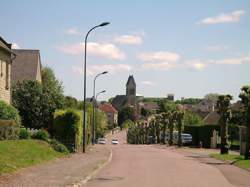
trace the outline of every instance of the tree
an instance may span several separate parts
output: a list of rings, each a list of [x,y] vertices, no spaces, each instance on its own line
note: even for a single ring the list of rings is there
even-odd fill
[[[217,107],[218,111],[217,111],[220,116],[219,123],[221,127],[221,154],[228,154],[228,150],[227,135],[228,122],[230,118],[231,115],[230,102],[232,100],[232,96],[230,95],[220,95],[218,98],[217,103]]]
[[[183,122],[184,112],[180,110],[176,111],[176,118],[178,133],[178,146],[180,147],[182,144],[182,138],[181,133],[182,135],[182,130]]]
[[[162,143],[164,144],[166,143],[165,139],[166,141],[166,134],[167,126],[169,126],[169,124],[170,120],[169,120],[171,113],[169,112],[165,112],[167,113],[162,113],[163,128],[162,129],[163,132],[162,137]]]
[[[184,125],[203,125],[203,121],[201,117],[197,114],[190,111],[185,111],[184,116],[184,117],[183,121]]]
[[[243,117],[246,128],[246,148],[244,156],[246,160],[250,158],[250,86],[244,86],[241,88],[241,92],[239,96],[243,105],[242,110]]]
[[[52,69],[48,67],[46,67],[42,69],[42,81],[43,93],[48,97],[51,102],[51,107],[53,107],[56,109],[60,109],[63,107],[64,103],[64,99],[62,83],[56,78],[54,73]]]
[[[30,81],[23,81],[22,83],[18,82],[17,84],[13,86],[12,91],[12,100],[13,104],[19,111],[22,121],[22,125],[26,127],[27,128],[32,128],[39,129],[43,127],[47,127],[47,122],[50,121],[50,114],[49,116],[47,115],[51,112],[51,108],[49,106],[49,101],[46,100],[46,96],[43,93],[42,85],[38,82],[29,80]]]
[[[122,126],[123,122],[129,119],[132,121],[136,120],[135,119],[135,115],[134,115],[135,113],[134,108],[130,107],[125,107],[121,109],[118,113],[118,123],[121,128],[122,128]]]
[[[151,113],[151,111],[147,109],[143,108],[141,110],[141,115],[145,117],[149,116]]]
[[[206,94],[204,97],[205,100],[208,100],[212,102],[212,103],[216,103],[218,99],[218,98],[220,95],[221,94],[213,93],[209,93],[210,94]]]
[[[64,100],[64,108],[72,108],[77,109],[78,105],[78,102],[76,98],[70,96],[66,96]]]

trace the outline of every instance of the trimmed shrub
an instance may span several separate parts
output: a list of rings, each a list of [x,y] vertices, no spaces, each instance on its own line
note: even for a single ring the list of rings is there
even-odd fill
[[[65,146],[56,140],[54,139],[53,139],[49,142],[51,146],[55,151],[63,153],[69,153],[69,151],[66,146]]]
[[[21,124],[21,121],[18,110],[11,105],[9,105],[3,101],[0,101],[0,119],[3,120],[14,120],[18,126],[19,125]]]
[[[220,126],[216,125],[210,125],[196,126],[192,126],[186,125],[188,126],[184,126],[184,132],[192,135],[192,145],[194,146],[198,146],[199,144],[199,142],[201,142],[203,143],[203,147],[208,148],[210,148],[211,139],[213,131],[214,130],[218,131],[220,134]]]
[[[62,111],[62,110],[56,112],[54,116],[53,130],[55,138],[61,142],[71,151],[76,151],[80,150],[82,143],[82,112],[72,109],[67,109],[66,111]]]
[[[25,128],[21,128],[20,131],[19,135],[19,139],[30,139],[31,135],[31,133]]]
[[[20,128],[14,120],[0,120],[0,140],[14,140],[19,138],[19,134]]]
[[[49,133],[45,130],[39,130],[33,134],[32,137],[33,139],[37,139],[47,141],[48,143],[49,137]]]

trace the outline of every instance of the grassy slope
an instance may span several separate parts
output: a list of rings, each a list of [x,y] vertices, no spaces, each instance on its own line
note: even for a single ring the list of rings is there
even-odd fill
[[[244,160],[244,157],[239,155],[231,154],[227,154],[229,155],[225,154],[224,155],[218,154],[210,154],[211,157],[221,160],[226,161],[235,161],[235,165],[236,165],[242,168],[250,170],[250,160]]]
[[[54,151],[49,145],[49,144],[43,141],[35,140],[11,140],[7,141],[0,141],[0,174],[12,172],[20,168],[21,168],[33,165],[57,158],[62,156],[65,155],[65,154]]]

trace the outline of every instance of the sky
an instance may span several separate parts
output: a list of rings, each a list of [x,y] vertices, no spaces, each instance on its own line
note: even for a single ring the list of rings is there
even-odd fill
[[[8,42],[13,44],[13,48],[28,49],[39,49],[43,66],[51,67],[59,80],[63,83],[65,94],[83,100],[83,76],[84,38],[89,29],[103,22],[111,22],[107,26],[97,28],[91,32],[88,39],[87,56],[87,96],[91,98],[93,90],[93,80],[95,75],[104,71],[110,72],[97,78],[96,93],[106,89],[106,93],[99,96],[100,101],[120,94],[125,94],[125,85],[129,75],[133,75],[137,85],[137,93],[146,97],[165,97],[169,93],[175,94],[175,98],[202,97],[208,93],[231,94],[237,101],[241,86],[250,84],[250,0],[205,0],[201,1],[195,0],[183,1],[155,0],[139,1],[129,0],[124,1],[110,0],[103,1],[93,0],[74,0],[70,1],[64,0],[40,0],[36,1],[26,0],[1,0],[0,23],[0,35]]]

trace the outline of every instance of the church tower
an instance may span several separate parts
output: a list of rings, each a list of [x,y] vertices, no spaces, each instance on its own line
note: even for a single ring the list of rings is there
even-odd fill
[[[136,103],[136,85],[133,75],[130,75],[126,84],[126,90],[127,104],[130,105],[131,105],[135,107]]]

